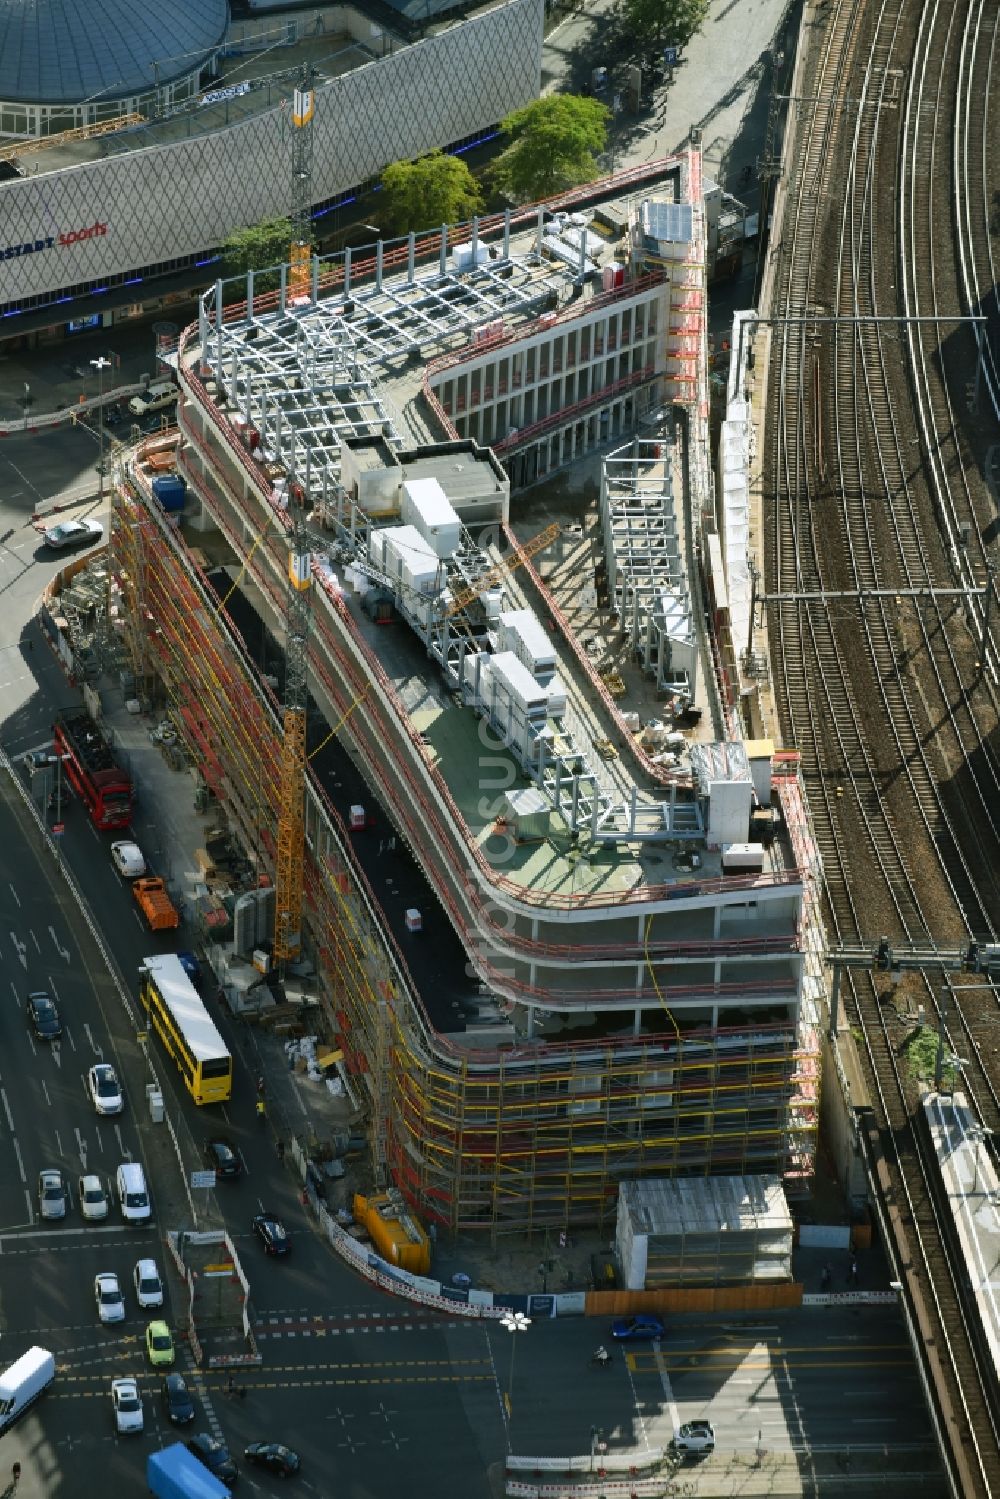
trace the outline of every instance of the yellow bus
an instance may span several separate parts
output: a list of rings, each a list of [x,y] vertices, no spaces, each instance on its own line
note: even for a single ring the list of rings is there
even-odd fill
[[[173,1058],[193,1099],[199,1104],[224,1102],[232,1096],[232,1057],[176,954],[146,957],[143,961],[140,999],[168,1054]]]

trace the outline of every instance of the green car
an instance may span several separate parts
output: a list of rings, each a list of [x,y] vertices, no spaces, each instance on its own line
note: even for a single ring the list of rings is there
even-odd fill
[[[150,1365],[173,1365],[175,1358],[175,1352],[171,1332],[166,1322],[160,1320],[149,1323],[146,1330],[146,1346]]]

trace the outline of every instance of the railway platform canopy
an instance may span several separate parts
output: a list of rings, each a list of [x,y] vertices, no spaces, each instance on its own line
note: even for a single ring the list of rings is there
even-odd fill
[[[1000,1381],[1000,1181],[991,1150],[991,1132],[983,1127],[963,1093],[946,1094],[933,1092],[926,1096],[922,1105],[938,1164],[942,1192],[965,1264],[965,1279],[974,1300],[979,1322],[979,1345],[990,1362],[993,1381]]]

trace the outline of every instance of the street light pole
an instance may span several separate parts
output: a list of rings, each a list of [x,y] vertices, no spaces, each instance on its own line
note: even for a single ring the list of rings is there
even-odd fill
[[[531,1324],[531,1319],[523,1312],[508,1311],[500,1320],[501,1325],[511,1334],[511,1354],[507,1389],[504,1402],[506,1407],[508,1427],[508,1448],[511,1448],[510,1435],[510,1428],[512,1420],[512,1393],[515,1351],[517,1342],[517,1334],[526,1332]]]
[[[104,370],[111,367],[111,361],[103,356],[90,360],[90,364],[98,371],[99,391],[98,411],[100,454],[99,461],[99,500],[103,503],[104,491],[104,434],[103,411],[103,380]]]

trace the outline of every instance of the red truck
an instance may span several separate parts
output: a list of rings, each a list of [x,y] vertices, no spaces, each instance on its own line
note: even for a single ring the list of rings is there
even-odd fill
[[[61,761],[62,772],[85,806],[95,826],[101,829],[127,828],[131,822],[133,787],[128,773],[119,766],[109,740],[98,722],[81,708],[60,714],[53,726],[55,752]]]

